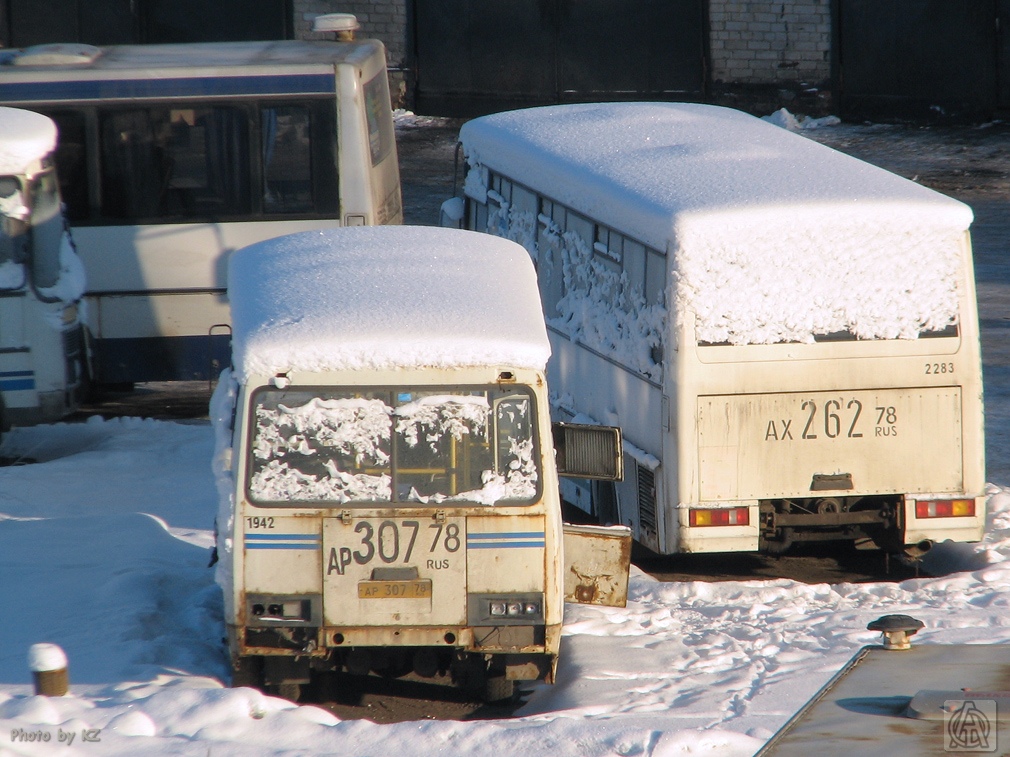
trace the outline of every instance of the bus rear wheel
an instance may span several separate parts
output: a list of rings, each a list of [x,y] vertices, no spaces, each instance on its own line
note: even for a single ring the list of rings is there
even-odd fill
[[[262,689],[263,685],[263,661],[261,657],[255,656],[243,656],[232,661],[232,688],[246,687]]]

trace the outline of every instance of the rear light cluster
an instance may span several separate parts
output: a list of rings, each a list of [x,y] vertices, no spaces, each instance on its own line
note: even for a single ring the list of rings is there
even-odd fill
[[[535,602],[511,601],[505,600],[494,599],[489,602],[489,615],[492,617],[509,617],[528,616],[533,617],[541,615],[541,608],[539,603]]]
[[[916,517],[920,519],[951,517],[975,517],[975,499],[958,499],[956,500],[932,500],[916,501],[915,506]]]
[[[728,509],[689,509],[689,526],[694,527],[733,526],[749,526],[749,507],[737,507]]]

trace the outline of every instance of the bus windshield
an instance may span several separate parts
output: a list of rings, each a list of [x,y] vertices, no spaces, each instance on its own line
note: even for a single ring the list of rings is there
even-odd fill
[[[428,388],[401,387],[377,389],[261,390],[254,395],[247,486],[249,499],[255,503],[324,503],[328,505],[390,503],[408,506],[454,502],[484,504],[530,504],[536,500],[541,479],[535,439],[535,406],[531,391],[525,388],[488,386]]]

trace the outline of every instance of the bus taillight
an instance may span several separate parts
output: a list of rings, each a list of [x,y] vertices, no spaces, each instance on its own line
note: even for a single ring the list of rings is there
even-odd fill
[[[921,519],[930,518],[953,517],[973,517],[975,513],[975,499],[958,499],[956,500],[938,500],[916,501],[915,511],[916,517]]]
[[[749,507],[739,507],[728,509],[689,509],[689,526],[694,527],[725,526],[744,526],[749,525]]]

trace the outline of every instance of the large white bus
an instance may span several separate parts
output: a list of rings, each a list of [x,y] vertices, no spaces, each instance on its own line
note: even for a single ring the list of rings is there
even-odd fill
[[[800,541],[844,540],[894,551],[922,551],[935,540],[979,540],[984,526],[985,496],[981,363],[970,239],[971,209],[952,199],[738,111],[706,105],[633,103],[559,106],[496,114],[467,122],[459,133],[468,164],[463,195],[443,206],[443,221],[521,241],[535,261],[553,350],[548,373],[555,413],[562,418],[580,415],[623,428],[627,474],[622,484],[569,487],[565,497],[601,521],[628,524],[639,542],[658,553],[752,550],[781,551]]]
[[[31,111],[0,107],[0,429],[55,421],[76,410],[83,374],[80,299],[84,289],[83,267],[76,254],[61,209],[61,198],[53,160],[57,137],[56,125],[49,119]]]
[[[96,384],[211,378],[227,363],[230,327],[224,280],[228,252],[258,240],[304,229],[343,225],[396,224],[402,220],[400,188],[384,48],[377,40],[283,41],[96,47],[75,44],[51,45],[0,52],[0,103],[32,109],[52,117],[59,125],[58,167],[73,233],[87,272],[87,332],[90,340],[92,379]]]
[[[627,529],[562,526],[558,476],[573,472],[619,478],[621,457],[617,430],[568,425],[551,429],[544,371],[549,349],[533,267],[522,247],[472,232],[424,227],[308,231],[258,243],[232,255],[228,285],[235,331],[233,368],[223,374],[211,404],[217,442],[215,464],[220,496],[217,580],[222,587],[235,685],[267,686],[292,699],[317,671],[444,677],[492,700],[509,695],[515,680],[555,680],[565,600],[624,605],[632,537]]]

